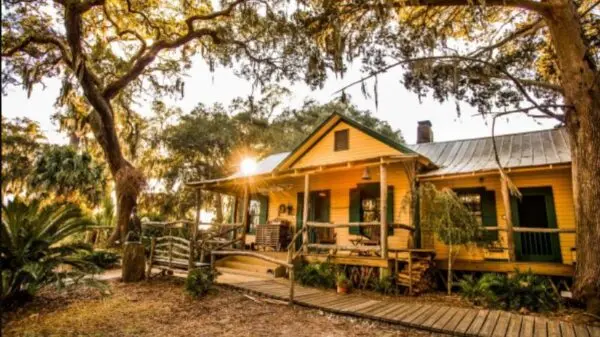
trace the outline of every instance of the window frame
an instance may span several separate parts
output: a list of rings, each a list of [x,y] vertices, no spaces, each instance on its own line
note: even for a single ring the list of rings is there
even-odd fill
[[[334,152],[346,151],[349,150],[349,129],[344,129],[342,130],[338,130],[334,132]],[[345,135],[345,143],[341,143],[341,139],[337,137],[342,135]]]

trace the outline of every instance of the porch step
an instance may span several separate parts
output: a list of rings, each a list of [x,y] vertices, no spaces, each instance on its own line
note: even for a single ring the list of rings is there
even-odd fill
[[[285,275],[285,268],[273,263],[272,263],[255,258],[246,256],[228,256],[216,262],[216,266],[238,271],[248,272],[267,276],[278,277]]]

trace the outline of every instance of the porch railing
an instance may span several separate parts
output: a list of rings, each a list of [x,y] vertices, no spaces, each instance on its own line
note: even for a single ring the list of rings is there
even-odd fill
[[[326,249],[335,252],[339,251],[362,252],[368,252],[378,254],[379,256],[383,256],[382,247],[381,243],[368,245],[361,244],[361,241],[357,240],[355,244],[348,245],[330,244],[316,243],[306,242],[310,235],[304,235],[314,229],[323,228],[332,229],[339,228],[362,227],[381,227],[381,222],[361,222],[339,223],[317,222],[309,221],[302,229],[296,232],[288,246],[288,262],[292,261],[304,252],[311,248],[318,249]],[[391,228],[405,230],[412,232],[414,227],[396,223],[387,225]],[[300,247],[296,247],[296,241],[301,235],[303,239]]]

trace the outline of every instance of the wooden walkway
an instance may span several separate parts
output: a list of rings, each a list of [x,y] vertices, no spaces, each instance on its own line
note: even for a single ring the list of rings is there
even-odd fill
[[[570,323],[556,321],[538,317],[519,315],[503,311],[470,309],[436,305],[409,303],[398,300],[374,300],[358,295],[338,295],[334,292],[300,286],[296,286],[294,299],[297,304],[330,312],[377,320],[438,333],[460,336],[521,337],[600,337],[600,327],[596,326],[575,325]],[[254,280],[230,278],[219,280],[219,283],[261,295],[281,300],[289,300],[289,283],[282,280]]]

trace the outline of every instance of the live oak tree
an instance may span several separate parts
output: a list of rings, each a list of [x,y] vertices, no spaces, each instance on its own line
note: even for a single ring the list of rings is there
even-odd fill
[[[28,91],[48,77],[60,77],[63,81],[61,93],[62,98],[74,94],[85,98],[87,121],[104,154],[105,160],[114,179],[118,198],[117,213],[117,228],[111,237],[112,241],[123,240],[127,230],[127,219],[145,182],[144,176],[128,159],[119,138],[117,126],[125,111],[140,100],[158,96],[184,94],[184,83],[182,78],[194,59],[204,59],[213,70],[215,66],[237,64],[239,74],[261,84],[273,79],[289,78],[293,81],[305,66],[302,59],[288,56],[301,54],[300,44],[285,35],[290,28],[288,15],[282,8],[283,1],[238,0],[225,2],[216,10],[211,1],[198,0],[186,1],[128,0],[35,0],[23,1],[9,0],[3,2],[2,39],[2,92],[10,85],[21,85]]]
[[[598,70],[600,43],[600,17],[598,13],[598,0],[390,0],[312,1],[306,0],[295,15],[321,52],[311,54],[312,62],[324,77],[328,68],[343,73],[347,62],[360,58],[368,75],[356,82],[366,89],[367,78],[376,88],[378,74],[397,66],[404,67],[403,84],[421,97],[429,94],[439,101],[455,100],[459,114],[461,101],[474,106],[483,114],[488,114],[494,118],[517,113],[524,113],[535,118],[551,118],[566,126],[571,146],[573,190],[577,231],[577,264],[573,291],[577,298],[586,300],[589,311],[600,315],[600,244],[600,160],[600,77]]]
[[[12,194],[17,196],[30,193],[27,187],[29,177],[31,173],[36,157],[44,147],[42,142],[45,138],[39,126],[39,124],[26,118],[21,118],[9,119],[2,117],[1,122],[2,134],[1,138],[2,142],[2,176],[1,187],[2,195]]]

